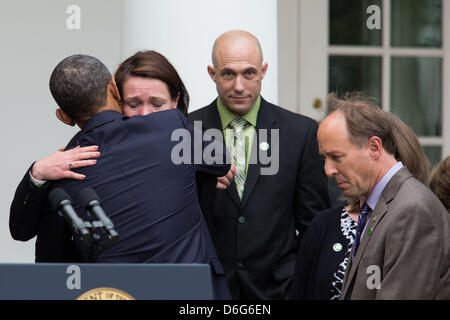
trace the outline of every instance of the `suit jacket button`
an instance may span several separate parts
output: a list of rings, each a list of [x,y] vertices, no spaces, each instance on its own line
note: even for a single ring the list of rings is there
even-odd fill
[[[240,216],[238,219],[238,221],[241,225],[242,224],[246,223],[247,219],[243,216]]]
[[[30,196],[29,194],[26,194],[24,198],[23,204],[26,206],[28,206],[28,204]]]
[[[237,265],[239,269],[244,270],[245,268],[244,264],[242,262],[238,262]]]

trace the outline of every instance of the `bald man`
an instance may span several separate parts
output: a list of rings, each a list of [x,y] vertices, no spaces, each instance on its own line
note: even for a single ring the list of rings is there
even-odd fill
[[[207,177],[199,177],[200,201],[218,254],[224,268],[232,295],[234,299],[287,299],[294,270],[299,241],[309,223],[316,213],[329,207],[327,180],[323,168],[324,162],[319,156],[316,136],[317,124],[312,119],[293,113],[267,102],[260,95],[262,81],[268,69],[268,63],[263,61],[263,53],[258,39],[246,31],[234,30],[222,34],[214,43],[212,55],[213,65],[208,66],[208,72],[212,80],[216,83],[218,98],[209,105],[190,114],[189,119],[202,122],[203,129],[220,129],[226,145],[232,152],[232,160],[238,171],[233,183],[226,191],[217,190],[215,201],[211,201],[214,190],[214,181],[206,182]]]

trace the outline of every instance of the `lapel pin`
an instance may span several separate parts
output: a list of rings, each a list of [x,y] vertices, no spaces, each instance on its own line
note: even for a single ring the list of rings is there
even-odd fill
[[[376,222],[377,218],[376,216],[371,220],[374,222]]]
[[[367,232],[367,235],[370,236],[371,236],[372,232],[373,234],[373,229],[374,228],[370,227]]]
[[[269,150],[269,146],[270,147],[268,143],[266,142],[261,142],[260,144],[260,148],[262,151],[266,151]]]
[[[343,247],[341,243],[335,243],[333,246],[333,250],[336,252],[338,252],[342,251]]]

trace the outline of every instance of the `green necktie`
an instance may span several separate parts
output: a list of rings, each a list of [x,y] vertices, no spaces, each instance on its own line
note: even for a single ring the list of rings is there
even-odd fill
[[[237,173],[234,179],[235,183],[240,199],[242,199],[244,189],[245,181],[246,160],[245,143],[244,129],[248,122],[244,119],[239,117],[230,122],[230,126],[233,130],[233,138],[234,136],[232,147],[232,164],[236,167]]]

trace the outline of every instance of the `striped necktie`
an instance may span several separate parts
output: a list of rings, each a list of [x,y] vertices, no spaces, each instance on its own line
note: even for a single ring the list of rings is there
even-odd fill
[[[358,220],[356,233],[354,245],[353,256],[354,257],[359,246],[361,238],[361,236],[365,227],[368,215],[370,209],[366,202],[364,204],[361,209]]]
[[[237,173],[234,179],[235,183],[240,199],[242,199],[244,189],[245,181],[246,160],[245,139],[244,133],[244,129],[248,122],[244,119],[239,117],[230,122],[230,126],[233,130],[233,138],[234,136],[232,147],[232,162],[236,169]]]

